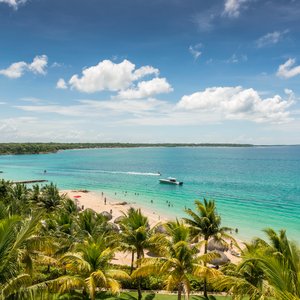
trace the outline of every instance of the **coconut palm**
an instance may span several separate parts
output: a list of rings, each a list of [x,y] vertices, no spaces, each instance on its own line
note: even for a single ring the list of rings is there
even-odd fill
[[[148,218],[142,214],[140,209],[129,208],[127,212],[122,219],[120,223],[121,232],[120,235],[120,246],[123,251],[131,252],[131,269],[130,273],[132,273],[134,261],[135,253],[137,258],[137,267],[139,267],[139,263],[140,259],[144,257],[144,253],[145,249],[151,249],[153,246],[153,240],[151,239],[152,233],[150,229]],[[138,291],[138,299],[140,300],[142,297],[141,284],[140,279],[137,279]]]
[[[105,234],[107,237],[113,235],[112,227],[108,222],[107,218],[91,209],[86,209],[78,214],[74,221],[77,233],[75,234],[77,238],[83,241],[87,238],[94,238],[95,240],[99,237]],[[110,239],[111,243],[117,239]]]
[[[57,209],[61,207],[63,197],[60,196],[57,186],[52,183],[50,183],[42,188],[41,190],[41,194],[39,200],[39,206],[44,209],[48,212],[52,212]]]
[[[176,290],[178,291],[178,300],[180,300],[183,292],[188,299],[191,287],[190,281],[192,276],[203,276],[204,273],[208,277],[214,277],[220,272],[214,269],[209,269],[204,266],[204,262],[213,258],[216,254],[209,254],[198,256],[198,250],[196,246],[191,246],[190,232],[189,228],[184,223],[178,221],[167,223],[165,226],[167,233],[164,238],[160,238],[160,249],[161,257],[155,258],[147,258],[142,260],[142,265],[137,270],[133,272],[132,277],[134,278],[138,276],[147,276],[151,274],[161,274],[166,275],[165,283],[166,289],[171,291]]]
[[[42,216],[39,214],[23,221],[19,216],[15,216],[5,219],[0,220],[0,284],[1,296],[4,300],[10,295],[15,293],[23,286],[30,284],[31,278],[29,274],[25,272],[21,265],[22,261],[26,266],[30,265],[30,261],[26,260],[24,254],[28,249],[29,241],[37,230],[37,226]]]
[[[98,241],[88,240],[83,243],[76,246],[74,252],[69,252],[63,255],[60,260],[68,272],[69,273],[58,278],[40,285],[41,286],[48,287],[52,290],[62,293],[70,291],[74,289],[81,289],[84,295],[88,294],[91,300],[95,299],[97,289],[109,290],[114,293],[117,293],[120,289],[120,284],[116,279],[130,279],[130,276],[124,271],[113,269],[110,263],[111,260],[114,256],[114,250],[106,247],[104,240],[99,239]]]
[[[221,217],[217,214],[216,209],[215,200],[210,200],[208,201],[204,198],[203,203],[197,200],[195,202],[196,208],[196,212],[190,209],[187,209],[186,212],[191,218],[183,218],[186,224],[190,225],[191,235],[196,241],[203,237],[204,241],[204,254],[208,253],[207,252],[207,248],[209,239],[213,238],[219,241],[226,243],[224,238],[231,239],[233,238],[225,232],[231,229],[226,227],[221,227]],[[204,277],[204,297],[207,297],[207,281]]]
[[[235,273],[231,274],[225,271],[225,275],[218,279],[217,285],[221,288],[225,288],[231,291],[237,297],[242,297],[246,295],[253,299],[258,299],[269,296],[278,299],[300,299],[300,251],[295,244],[291,242],[287,239],[286,233],[283,229],[277,234],[273,229],[266,229],[265,231],[270,242],[269,243],[261,239],[256,239],[250,244],[246,244],[246,249],[243,254],[243,261],[233,269]]]

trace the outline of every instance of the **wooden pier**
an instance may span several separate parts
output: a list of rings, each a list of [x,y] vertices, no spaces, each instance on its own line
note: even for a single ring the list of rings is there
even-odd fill
[[[37,183],[48,182],[48,180],[27,180],[25,181],[13,181],[12,184],[26,184]]]

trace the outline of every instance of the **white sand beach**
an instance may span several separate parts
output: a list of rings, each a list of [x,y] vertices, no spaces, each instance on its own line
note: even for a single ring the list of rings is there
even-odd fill
[[[78,207],[82,209],[90,208],[99,213],[105,211],[112,212],[112,218],[111,223],[118,217],[122,215],[131,207],[137,208],[141,209],[143,214],[148,217],[151,228],[152,227],[160,223],[166,222],[170,219],[161,215],[161,212],[155,210],[155,208],[151,209],[146,209],[137,204],[133,203],[129,201],[122,201],[114,199],[108,196],[104,193],[91,191],[81,190],[61,190],[60,193],[61,195],[65,195],[71,199],[74,200]],[[130,265],[131,259],[131,253],[126,254],[122,252],[116,253],[116,254],[114,263],[122,265]],[[226,251],[225,254],[229,258],[231,262],[236,263],[240,261],[239,257],[232,255],[230,251]],[[238,240],[238,244],[240,248],[244,248],[243,242]]]

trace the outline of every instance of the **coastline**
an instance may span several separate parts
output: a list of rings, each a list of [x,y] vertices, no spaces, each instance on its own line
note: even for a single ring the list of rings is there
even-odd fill
[[[60,194],[70,198],[74,201],[79,208],[84,209],[91,209],[98,213],[105,211],[109,212],[112,211],[112,220],[109,222],[114,222],[115,219],[127,212],[130,207],[137,209],[141,209],[142,213],[148,218],[150,226],[153,227],[156,225],[172,220],[172,217],[167,217],[161,214],[155,207],[151,208],[151,209],[136,203],[128,201],[124,201],[119,199],[114,199],[113,197],[109,196],[103,192],[99,192],[83,190],[61,190]],[[116,254],[114,263],[122,265],[130,265],[131,259],[131,253],[117,252]],[[224,252],[231,262],[238,263],[242,258],[232,255],[230,251]],[[240,249],[244,249],[244,242],[236,238],[236,241]],[[146,258],[148,256],[146,252]]]

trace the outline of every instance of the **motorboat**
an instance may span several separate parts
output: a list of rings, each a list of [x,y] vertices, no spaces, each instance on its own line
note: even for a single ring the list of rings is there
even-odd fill
[[[159,179],[159,182],[165,184],[180,185],[184,184],[182,183],[184,182],[177,181],[176,178],[169,177],[166,179]]]

